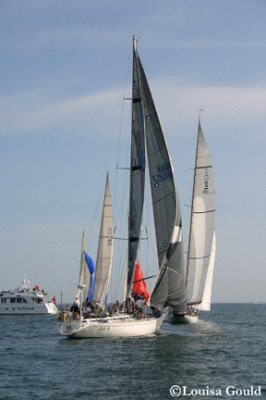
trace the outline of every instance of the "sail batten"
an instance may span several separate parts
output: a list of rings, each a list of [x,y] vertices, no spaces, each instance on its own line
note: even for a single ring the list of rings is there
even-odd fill
[[[212,210],[200,211],[193,211],[194,214],[202,214],[213,213],[217,210],[213,209]]]
[[[198,170],[206,168],[210,168],[211,170],[212,166],[213,165],[204,165],[202,166],[196,166],[195,169]]]

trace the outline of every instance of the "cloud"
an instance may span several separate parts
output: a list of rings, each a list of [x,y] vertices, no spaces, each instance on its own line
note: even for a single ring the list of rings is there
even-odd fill
[[[148,46],[150,48],[154,48],[168,50],[191,50],[195,49],[202,50],[214,49],[218,50],[223,49],[244,49],[253,50],[257,49],[262,50],[266,48],[266,42],[259,40],[248,40],[244,41],[240,40],[233,40],[229,37],[228,40],[216,38],[207,38],[203,37],[196,40],[194,39],[180,38],[180,40],[170,40],[172,39],[166,40],[159,37],[155,40],[151,40],[145,38],[145,46]]]
[[[254,86],[232,86],[228,85],[224,86],[210,85],[193,85],[174,78],[170,79],[157,80],[151,83],[153,95],[163,126],[168,126],[171,132],[177,123],[185,124],[197,121],[199,110],[201,108],[205,110],[205,114],[209,122],[218,128],[222,126],[230,124],[232,128],[249,124],[253,126],[256,125],[257,129],[265,129],[265,119],[266,85]]]
[[[109,114],[109,118],[114,111],[115,105],[118,99],[122,99],[121,91],[114,89],[85,95],[74,96],[68,98],[52,99],[48,96],[46,91],[34,91],[0,98],[1,106],[1,118],[2,128],[1,132],[4,134],[30,133],[40,130],[42,131],[56,127],[60,130],[60,126],[65,127],[65,125],[74,123],[79,124],[84,120],[89,125],[94,121],[99,121],[100,126],[104,115]]]
[[[254,124],[258,127],[265,127],[264,119],[266,98],[266,86],[224,86],[192,85],[173,78],[158,80],[151,82],[151,86],[154,98],[163,126],[173,127],[177,122],[188,123],[192,119],[196,121],[199,108],[203,108],[208,116],[208,120],[214,122],[218,127],[228,121],[232,124]],[[114,120],[114,116],[122,106],[123,95],[120,89],[114,87],[107,90],[74,96],[66,98],[52,98],[48,96],[47,91],[33,91],[1,98],[1,114],[2,134],[22,133],[47,130],[55,128],[54,131],[58,131],[67,125],[86,128],[87,133],[90,126],[97,127],[104,132]],[[110,130],[105,133],[109,134]]]
[[[122,33],[93,29],[84,25],[85,26],[71,26],[61,27],[53,26],[48,28],[44,28],[31,26],[28,28],[24,28],[18,37],[17,31],[11,32],[13,31],[2,32],[1,36],[0,49],[4,50],[13,51],[20,53],[34,51],[42,51],[45,49],[60,49],[64,48],[68,49],[74,47],[90,49],[101,46],[116,46],[124,41]]]

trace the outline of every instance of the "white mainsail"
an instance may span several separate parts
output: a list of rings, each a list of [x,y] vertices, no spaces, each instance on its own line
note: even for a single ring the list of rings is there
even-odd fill
[[[211,158],[202,130],[199,119],[196,154],[191,213],[187,265],[187,278],[188,304],[195,305],[202,305],[198,308],[209,311],[210,307],[212,281],[216,246],[214,228],[215,230],[215,192]],[[204,292],[207,300],[202,304],[204,297]]]
[[[151,305],[161,310],[166,306],[170,306],[177,311],[185,311],[186,307],[185,273],[184,268],[183,254],[181,217],[179,200],[176,192],[172,166],[159,120],[148,83],[137,50],[133,47],[134,56],[137,69],[136,79],[139,79],[142,109],[143,111],[146,145],[149,170],[155,228],[158,258],[160,273],[151,297]]]
[[[97,255],[95,276],[93,296],[93,300],[99,302],[104,309],[106,300],[110,278],[112,265],[113,243],[113,228],[112,207],[110,187],[109,180],[109,175],[107,172],[104,197],[100,232],[99,242]]]

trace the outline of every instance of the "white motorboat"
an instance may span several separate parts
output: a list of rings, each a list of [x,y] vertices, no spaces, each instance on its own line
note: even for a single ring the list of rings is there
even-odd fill
[[[49,301],[47,296],[47,292],[43,290],[37,285],[30,288],[30,281],[23,279],[19,287],[13,290],[4,290],[0,292],[0,314],[57,314],[57,308],[54,301]]]

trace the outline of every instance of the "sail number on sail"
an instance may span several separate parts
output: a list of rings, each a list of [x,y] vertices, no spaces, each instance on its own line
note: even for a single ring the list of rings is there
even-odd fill
[[[161,182],[165,180],[173,177],[171,166],[169,162],[158,166],[156,166],[156,174],[153,174],[153,176],[154,186],[157,187],[159,186],[159,182]]]
[[[205,168],[204,181],[204,187],[203,194],[208,194],[209,192],[209,168]]]

